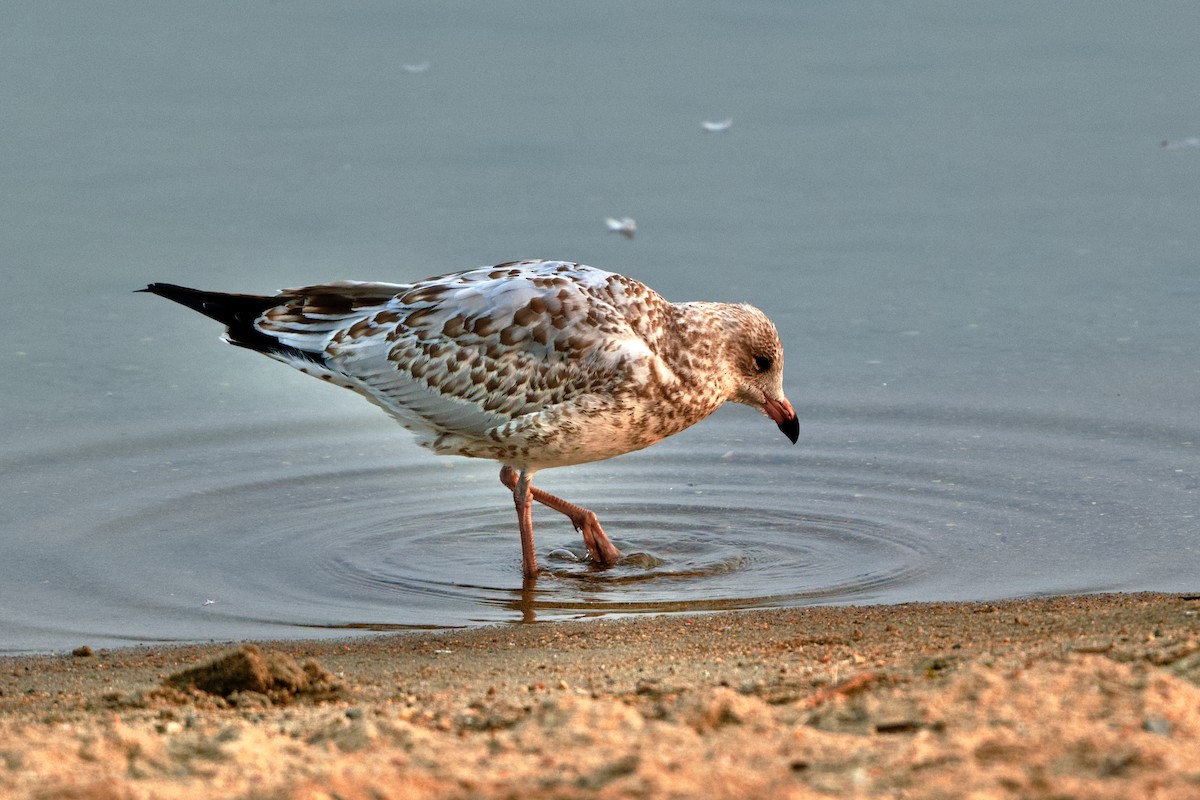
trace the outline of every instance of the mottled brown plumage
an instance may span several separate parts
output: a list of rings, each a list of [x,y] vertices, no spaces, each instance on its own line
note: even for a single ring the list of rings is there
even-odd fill
[[[525,575],[537,573],[527,507],[533,498],[568,515],[582,532],[592,558],[608,565],[620,556],[590,512],[532,488],[528,480],[538,469],[590,462],[643,448],[696,423],[730,400],[755,407],[773,419],[794,443],[799,432],[796,417],[782,391],[783,352],[775,327],[752,306],[716,303],[671,303],[638,281],[578,264],[529,260],[461,272],[409,284],[342,282],[285,290],[272,297],[211,293],[154,283],[145,290],[173,299],[227,324],[227,341],[254,349],[315,376],[356,391],[383,408],[417,436],[418,443],[440,454],[492,459],[503,464],[502,481],[513,490],[521,524]]]

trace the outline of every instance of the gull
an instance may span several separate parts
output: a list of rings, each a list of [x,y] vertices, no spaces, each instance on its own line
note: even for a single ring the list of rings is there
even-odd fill
[[[722,132],[727,130],[733,125],[733,118],[728,118],[720,121],[701,121],[702,128],[707,132]]]
[[[418,74],[426,71],[431,67],[430,62],[427,61],[413,64],[403,64],[402,66],[403,70],[411,74]]]
[[[726,401],[747,405],[768,416],[794,445],[800,424],[782,389],[784,356],[777,330],[764,313],[750,305],[707,302],[672,303],[633,278],[569,262],[536,260],[504,263],[401,284],[343,281],[284,290],[270,296],[209,292],[166,283],[152,283],[143,290],[180,303],[226,325],[225,342],[260,353],[327,382],[353,390],[386,411],[435,454],[490,459],[500,463],[500,481],[513,494],[522,548],[522,571],[527,580],[538,576],[530,508],[535,501],[566,515],[581,535],[593,563],[611,567],[622,557],[592,512],[531,485],[537,470],[593,462],[645,448],[706,418]]]
[[[636,221],[632,218],[626,217],[620,219],[608,217],[605,222],[609,232],[615,232],[629,239],[633,238],[637,229]]]

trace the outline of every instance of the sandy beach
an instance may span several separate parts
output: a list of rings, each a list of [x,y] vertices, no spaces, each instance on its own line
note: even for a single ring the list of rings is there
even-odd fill
[[[331,642],[235,643],[93,651],[82,641],[76,653],[0,659],[0,796],[22,798],[404,798],[831,797],[1196,798],[1200,788],[1200,595],[1137,594],[1077,596],[990,603],[815,608],[495,627],[454,632],[375,636]]]

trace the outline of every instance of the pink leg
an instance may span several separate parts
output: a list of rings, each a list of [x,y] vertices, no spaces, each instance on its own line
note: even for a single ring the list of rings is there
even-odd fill
[[[531,498],[568,517],[577,531],[581,532],[585,544],[593,561],[604,566],[613,566],[619,561],[621,554],[604,532],[594,512],[571,503],[532,486],[524,472],[518,474],[516,470],[507,466],[501,469],[500,478],[503,484],[514,492],[515,499],[523,482]],[[532,523],[528,524],[528,554],[525,553],[525,528],[520,519],[520,505],[518,501],[519,521],[522,525],[523,556],[528,564],[533,560]]]
[[[522,549],[522,565],[524,578],[535,578],[537,574],[537,565],[534,544],[531,511],[533,498],[531,493],[530,478],[522,471],[511,487],[513,493],[518,519]]]

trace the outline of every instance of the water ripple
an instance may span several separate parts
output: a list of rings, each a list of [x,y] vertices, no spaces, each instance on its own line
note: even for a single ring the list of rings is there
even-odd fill
[[[594,509],[627,559],[607,570],[588,563],[578,535],[564,517],[536,506],[535,525],[542,576],[533,586],[522,580],[515,514],[492,464],[433,458],[387,424],[307,420],[302,423],[151,432],[119,431],[65,448],[10,455],[2,466],[15,489],[0,554],[7,566],[0,594],[9,649],[64,646],[84,635],[95,641],[262,637],[545,620],[617,614],[684,612],[815,604],[990,598],[1042,592],[1177,588],[1195,572],[1196,431],[975,409],[916,407],[885,410],[833,405],[812,410],[799,448],[781,443],[756,419],[727,414],[647,451],[599,464],[539,473],[539,486]]]

